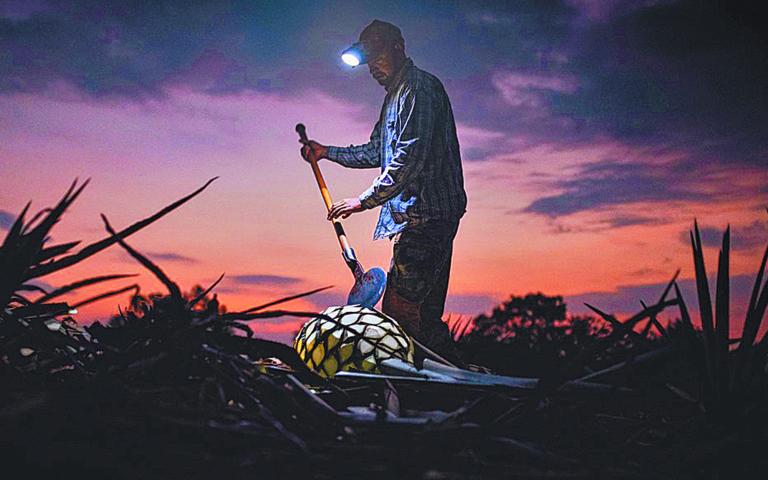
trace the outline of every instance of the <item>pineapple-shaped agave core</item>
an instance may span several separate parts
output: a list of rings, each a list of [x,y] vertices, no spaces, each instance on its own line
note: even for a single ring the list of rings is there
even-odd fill
[[[369,372],[378,372],[378,361],[390,358],[397,358],[413,364],[414,343],[411,339],[394,319],[376,310],[358,305],[328,307],[321,314],[330,318],[317,317],[310,320],[301,328],[294,342],[294,347],[300,357],[312,370],[325,377],[333,377],[338,371],[355,370]]]

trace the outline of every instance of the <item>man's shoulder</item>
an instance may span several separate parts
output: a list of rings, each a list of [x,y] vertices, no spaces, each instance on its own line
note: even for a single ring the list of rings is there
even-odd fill
[[[436,95],[445,95],[445,90],[443,85],[437,76],[414,65],[413,65],[406,78],[406,83],[415,91],[429,92]]]

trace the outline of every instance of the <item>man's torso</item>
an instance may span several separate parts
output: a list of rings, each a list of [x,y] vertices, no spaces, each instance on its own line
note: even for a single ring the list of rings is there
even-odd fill
[[[374,239],[391,237],[409,226],[414,226],[429,220],[438,219],[448,220],[461,218],[466,209],[466,200],[458,141],[450,102],[442,85],[436,77],[415,67],[409,59],[386,96],[382,107],[379,125],[381,166],[382,172],[392,161],[404,121],[403,94],[406,88],[414,89],[417,95],[431,95],[436,109],[430,114],[435,115],[434,128],[425,165],[416,178],[411,180],[403,191],[383,204],[374,233]]]

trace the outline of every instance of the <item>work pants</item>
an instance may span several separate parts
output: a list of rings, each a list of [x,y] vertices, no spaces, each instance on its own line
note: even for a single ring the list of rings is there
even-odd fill
[[[383,312],[397,320],[407,333],[449,360],[460,363],[457,349],[446,324],[442,319],[449,280],[453,241],[458,228],[458,220],[431,220],[424,223],[407,227],[394,238],[393,254],[384,295],[382,308]]]

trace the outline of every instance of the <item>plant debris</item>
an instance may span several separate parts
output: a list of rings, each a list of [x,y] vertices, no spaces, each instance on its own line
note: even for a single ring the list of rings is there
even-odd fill
[[[255,337],[247,322],[281,316],[318,317],[318,313],[267,309],[321,290],[316,289],[238,312],[226,312],[213,290],[218,283],[186,293],[153,262],[130,245],[127,238],[203,192],[213,179],[198,190],[126,229],[116,229],[102,216],[108,236],[71,254],[78,241],[46,246],[49,233],[88,182],[73,184],[58,204],[26,221],[26,205],[0,247],[0,440],[4,469],[24,479],[48,475],[69,478],[248,478],[267,476],[322,478],[368,477],[451,478],[692,478],[730,476],[750,479],[765,471],[768,462],[751,447],[765,444],[768,415],[766,363],[768,338],[756,339],[768,302],[768,288],[763,280],[768,248],[760,266],[741,339],[728,339],[728,277],[729,231],[725,232],[716,282],[714,315],[697,226],[691,233],[703,330],[695,330],[674,276],[658,301],[623,321],[590,305],[602,319],[567,319],[556,297],[514,298],[489,316],[480,316],[453,329],[464,355],[493,369],[460,370],[427,359],[420,368],[393,358],[382,363],[382,374],[345,371],[328,380],[308,369],[291,347]],[[73,291],[130,278],[123,274],[107,274],[75,282],[49,292],[32,281],[73,265],[116,243],[161,281],[168,293],[143,296],[138,285],[123,286],[72,305],[58,300]],[[132,291],[131,304],[108,322],[81,326],[70,315],[74,308]],[[543,358],[534,375],[511,375],[507,368],[525,368],[518,358]],[[663,328],[656,316],[668,307],[678,307],[681,319]]]

